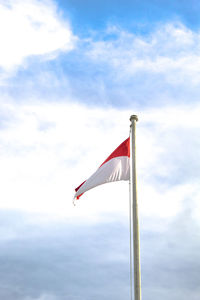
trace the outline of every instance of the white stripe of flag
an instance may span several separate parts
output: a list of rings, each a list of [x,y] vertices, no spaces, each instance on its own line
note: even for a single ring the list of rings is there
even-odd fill
[[[80,196],[87,191],[97,186],[105,183],[123,180],[129,180],[130,176],[130,138],[128,138],[115,149],[111,154],[102,164],[92,176],[90,177],[79,186],[75,189],[76,193],[74,197],[74,198],[79,199]]]

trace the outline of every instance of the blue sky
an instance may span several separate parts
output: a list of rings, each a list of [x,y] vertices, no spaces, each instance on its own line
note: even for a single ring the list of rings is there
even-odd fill
[[[64,10],[64,14],[72,19],[75,29],[79,34],[88,35],[88,31],[95,30],[104,29],[108,23],[114,23],[124,28],[132,30],[135,29],[142,33],[147,32],[159,22],[162,23],[177,20],[181,21],[189,27],[195,29],[196,29],[199,23],[198,13],[199,5],[199,1],[193,1],[189,2],[185,0],[181,1],[170,1],[165,0],[161,1],[157,0],[149,1],[126,1],[118,0],[117,2],[111,1],[95,1],[88,0],[84,1],[75,1],[58,1],[60,7]]]
[[[25,0],[5,1],[1,0],[0,5],[0,167],[1,188],[0,193],[0,243],[1,279],[0,298],[8,300],[120,300],[129,299],[129,257],[128,182],[113,183],[95,188],[84,195],[74,208],[72,201],[75,187],[92,174],[105,159],[129,134],[130,114],[138,114],[137,133],[137,163],[141,245],[142,293],[144,300],[171,300],[199,299],[199,291],[200,191],[199,187],[200,169],[200,118],[200,40],[199,21],[200,5],[198,1],[82,1]]]

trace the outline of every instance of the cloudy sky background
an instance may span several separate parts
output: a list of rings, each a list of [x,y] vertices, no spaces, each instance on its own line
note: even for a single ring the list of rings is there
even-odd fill
[[[74,188],[94,172],[105,159],[129,134],[129,118],[131,114],[138,114],[137,133],[137,163],[140,218],[142,279],[142,295],[145,300],[174,300],[199,299],[200,262],[200,150],[200,22],[199,18],[200,6],[198,1],[120,0],[116,1],[64,0],[53,1],[45,0],[0,0],[0,7],[0,177],[1,181],[0,198],[0,299],[12,300],[120,300],[129,299],[129,259],[128,182],[113,183],[95,188],[83,196],[74,208],[72,204]]]

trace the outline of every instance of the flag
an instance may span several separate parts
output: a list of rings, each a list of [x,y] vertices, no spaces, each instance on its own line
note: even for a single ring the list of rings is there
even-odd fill
[[[94,174],[85,181],[75,189],[76,192],[74,198],[78,200],[80,196],[87,191],[97,186],[105,183],[123,180],[129,180],[130,176],[130,138],[128,138],[117,147],[110,155],[101,165]]]

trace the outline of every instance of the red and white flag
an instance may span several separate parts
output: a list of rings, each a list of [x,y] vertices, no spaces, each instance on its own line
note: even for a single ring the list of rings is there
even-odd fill
[[[74,197],[74,198],[79,199],[80,196],[87,191],[97,186],[105,183],[123,180],[129,180],[130,176],[130,138],[128,138],[115,149],[111,154],[101,165],[94,174],[85,181],[75,189],[76,193]]]

